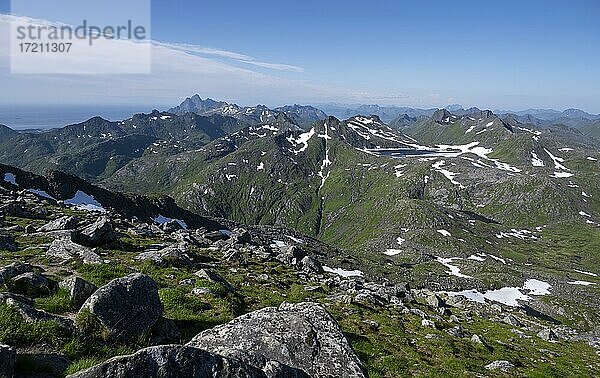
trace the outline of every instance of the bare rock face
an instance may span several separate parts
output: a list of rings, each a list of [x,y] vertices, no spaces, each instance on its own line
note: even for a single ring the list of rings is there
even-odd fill
[[[162,305],[159,298],[157,285],[151,278],[142,274],[136,273],[112,281],[99,289],[86,300],[78,313],[87,312],[96,317],[108,333],[110,339],[126,341],[135,341],[141,336],[147,333],[160,317],[162,313]]]
[[[204,378],[309,378],[304,373],[272,361],[264,362],[265,369],[261,370],[241,359],[221,356],[204,350],[188,346],[176,345],[166,345],[143,349],[132,355],[116,357],[96,366],[69,376],[71,378],[102,378],[106,377],[117,378],[141,377],[148,378],[177,378],[181,377]]]
[[[322,306],[312,303],[289,304],[284,302],[279,308],[266,308],[239,317],[228,323],[200,333],[187,345],[196,347],[229,357],[235,357],[235,351],[247,353],[265,358],[301,370],[312,377],[367,377],[366,370],[356,355],[335,321]]]

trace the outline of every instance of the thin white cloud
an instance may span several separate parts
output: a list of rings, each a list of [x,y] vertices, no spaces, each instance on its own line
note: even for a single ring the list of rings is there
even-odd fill
[[[247,55],[216,49],[209,49],[191,45],[177,45],[155,42],[151,46],[151,74],[110,74],[109,67],[124,64],[120,52],[124,49],[131,53],[138,52],[140,59],[145,59],[144,51],[139,49],[139,43],[124,40],[97,44],[90,52],[93,56],[93,68],[108,74],[96,75],[43,74],[33,75],[26,74],[16,75],[9,72],[11,56],[9,34],[12,21],[37,23],[35,20],[0,14],[0,80],[3,89],[0,102],[27,103],[51,103],[55,102],[85,104],[96,103],[117,104],[172,104],[194,93],[247,104],[265,103],[276,104],[284,101],[309,102],[315,99],[323,100],[342,95],[343,91],[323,85],[276,75],[283,70],[300,71],[300,67],[258,61]],[[60,69],[62,60],[58,59],[51,63]],[[39,25],[50,25],[49,21],[39,20]],[[270,70],[253,70],[254,67],[272,68]],[[76,58],[71,57],[73,64],[77,64]],[[250,62],[243,66],[238,62]]]
[[[175,43],[170,43],[156,42],[155,40],[154,44],[169,48],[176,50],[183,51],[188,53],[220,57],[243,63],[274,70],[296,72],[304,72],[304,68],[298,66],[286,64],[262,62],[253,57],[244,54],[218,49],[212,48],[189,44]]]

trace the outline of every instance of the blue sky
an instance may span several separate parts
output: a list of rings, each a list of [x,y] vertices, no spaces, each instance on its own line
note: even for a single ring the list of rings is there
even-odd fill
[[[84,102],[105,93],[102,100],[108,103],[171,104],[192,93],[234,101],[245,104],[266,103],[270,105],[298,102],[311,103],[330,102],[395,104],[428,107],[459,103],[464,105],[518,110],[531,107],[551,107],[559,109],[577,107],[600,114],[600,70],[595,68],[600,60],[600,2],[596,1],[351,1],[304,1],[300,2],[264,1],[156,1],[152,3],[152,39],[173,48],[172,44],[187,44],[185,52],[202,59],[188,62],[197,81],[185,79],[186,67],[177,67],[181,72],[170,71],[168,65],[157,62],[151,78],[114,76],[96,79],[85,77],[11,77],[0,64],[0,79],[19,90],[15,99],[0,98],[0,102],[21,102],[36,97],[28,88],[52,87],[63,80],[70,93],[54,100],[65,102]],[[206,77],[200,67],[208,60],[221,64],[218,76],[208,67]],[[0,0],[0,12],[7,13],[8,0]],[[164,89],[153,91],[158,83],[169,83]],[[136,78],[150,83],[148,88],[136,83]]]

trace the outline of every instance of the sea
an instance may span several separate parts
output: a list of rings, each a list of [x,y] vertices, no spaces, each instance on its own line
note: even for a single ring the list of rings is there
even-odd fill
[[[128,105],[101,105],[93,106],[71,105],[0,105],[0,125],[5,125],[15,130],[42,131],[74,124],[85,121],[93,117],[98,116],[111,121],[118,121],[130,118],[132,115],[142,113],[149,113],[155,108],[160,110],[168,108],[168,106],[155,107],[140,105],[136,106]]]

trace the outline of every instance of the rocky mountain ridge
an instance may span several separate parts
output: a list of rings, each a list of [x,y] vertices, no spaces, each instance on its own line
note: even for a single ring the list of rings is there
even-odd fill
[[[216,101],[209,98],[203,100],[197,93],[196,95],[187,98],[178,106],[171,108],[168,112],[180,115],[191,113],[202,115],[211,115],[218,114],[235,118],[247,123],[253,124],[266,123],[273,121],[280,114],[284,114],[294,121],[294,123],[304,128],[308,128],[312,123],[326,118],[326,114],[315,107],[295,104],[271,109],[264,105],[251,106],[241,106],[221,101]]]

